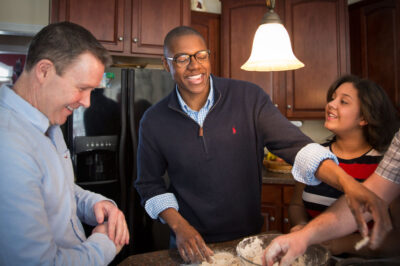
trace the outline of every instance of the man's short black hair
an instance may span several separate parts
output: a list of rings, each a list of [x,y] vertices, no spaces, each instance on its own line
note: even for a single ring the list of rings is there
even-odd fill
[[[167,56],[168,49],[170,48],[172,41],[174,38],[188,35],[194,35],[198,36],[206,43],[203,36],[196,30],[193,28],[186,26],[178,26],[170,31],[166,36],[164,40],[164,56]]]

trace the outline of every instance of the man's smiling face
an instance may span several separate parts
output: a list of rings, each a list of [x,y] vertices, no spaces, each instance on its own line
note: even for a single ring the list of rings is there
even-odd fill
[[[184,98],[186,96],[192,98],[198,96],[208,95],[209,87],[209,79],[211,71],[211,67],[209,59],[205,60],[200,63],[192,56],[188,65],[184,67],[180,67],[173,60],[165,60],[164,65],[168,71],[172,74],[173,78],[177,84],[180,92]],[[173,39],[169,48],[167,56],[172,58],[176,55],[181,54],[185,54],[192,55],[198,52],[198,51],[207,50],[207,46],[202,38],[193,34],[176,37]]]

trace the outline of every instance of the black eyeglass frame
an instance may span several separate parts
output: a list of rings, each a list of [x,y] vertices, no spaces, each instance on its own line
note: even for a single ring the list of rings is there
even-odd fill
[[[165,58],[174,62],[175,62],[175,64],[181,67],[185,67],[185,66],[189,65],[192,59],[192,57],[194,57],[198,63],[202,64],[202,62],[198,60],[196,56],[200,53],[203,52],[207,52],[208,54],[208,58],[206,59],[209,59],[209,56],[211,52],[209,49],[205,49],[207,50],[202,50],[195,52],[197,53],[192,54],[188,54],[182,53],[174,55],[174,57],[165,57]],[[185,65],[179,65],[179,63],[177,63],[177,58],[181,56],[188,56],[189,60],[188,61]]]

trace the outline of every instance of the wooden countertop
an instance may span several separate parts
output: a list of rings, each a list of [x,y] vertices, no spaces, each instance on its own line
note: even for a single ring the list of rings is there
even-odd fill
[[[184,261],[181,259],[177,249],[171,249],[167,250],[164,250],[146,253],[134,255],[128,257],[119,264],[119,266],[139,266],[144,265],[142,266],[154,265],[167,266],[184,265]],[[236,246],[243,238],[226,242],[210,244],[207,245],[215,252],[221,251],[230,252],[234,253],[236,256]]]

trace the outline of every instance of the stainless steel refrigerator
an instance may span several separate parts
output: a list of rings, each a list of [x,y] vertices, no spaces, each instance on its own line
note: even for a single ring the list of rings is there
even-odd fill
[[[128,255],[152,251],[167,247],[168,235],[167,227],[151,220],[147,215],[140,203],[139,197],[132,184],[137,177],[136,160],[139,122],[146,109],[160,100],[171,92],[174,88],[174,83],[169,73],[164,70],[154,69],[137,69],[107,68],[106,85],[101,88],[96,88],[91,94],[91,106],[86,109],[82,107],[74,111],[63,128],[66,141],[71,153],[75,173],[76,183],[84,188],[104,195],[114,200],[123,211],[126,216],[131,235],[131,244],[122,251],[119,260]]]

